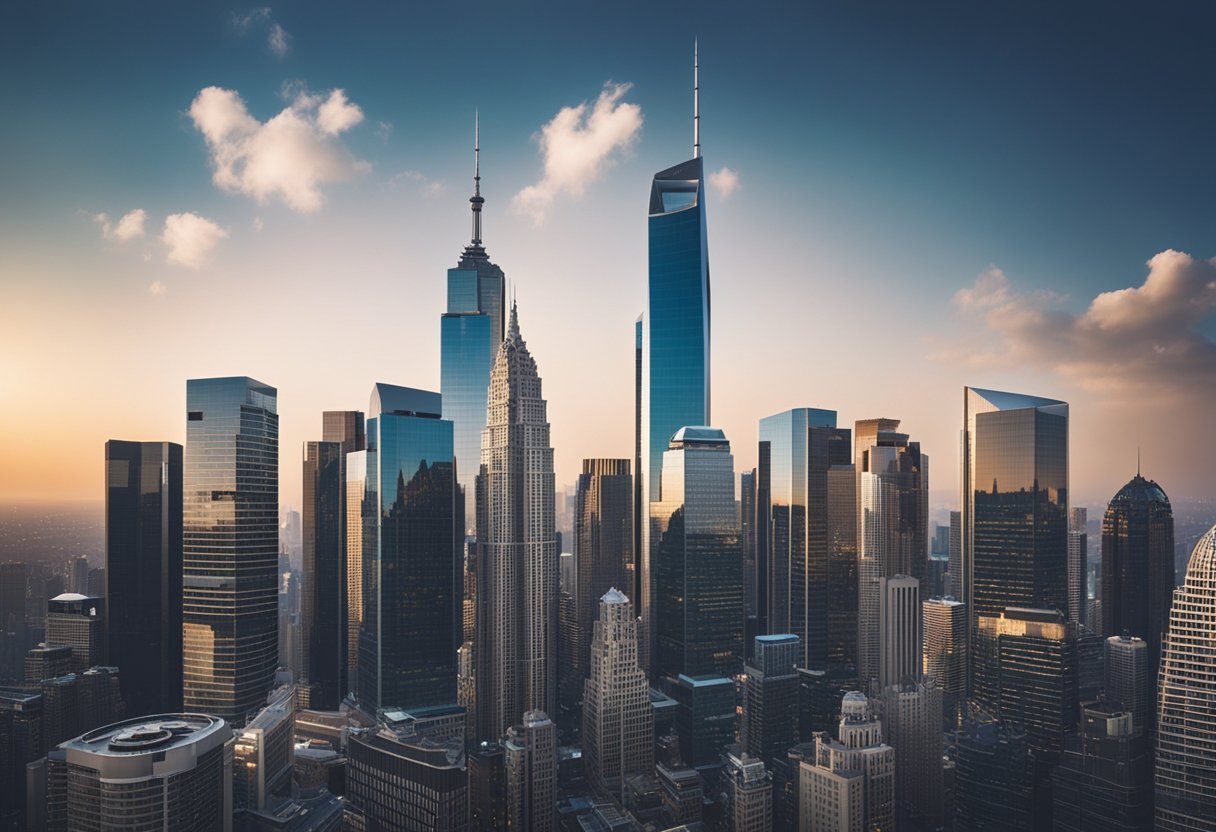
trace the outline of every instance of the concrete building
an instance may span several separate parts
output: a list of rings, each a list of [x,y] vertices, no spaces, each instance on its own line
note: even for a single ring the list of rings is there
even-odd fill
[[[545,713],[538,711],[529,711],[524,715],[522,724],[509,728],[504,742],[506,783],[507,822],[509,827],[537,832],[553,832],[556,828],[557,780],[557,748],[556,727]]]
[[[88,597],[78,593],[63,593],[47,601],[46,632],[46,645],[68,645],[72,651],[72,657],[68,668],[69,672],[82,673],[89,668],[102,663],[104,650],[103,612],[105,599]]]
[[[924,646],[923,657],[923,675],[937,681],[944,695],[963,696],[966,692],[967,630],[967,615],[965,605],[951,598],[937,598],[924,601],[922,605],[922,621]]]
[[[726,785],[728,829],[732,832],[771,832],[773,819],[772,779],[763,762],[740,750],[733,750],[727,756],[724,773]]]
[[[934,680],[917,681],[907,679],[900,684],[887,687],[883,692],[883,718],[886,740],[895,749],[895,796],[897,827],[901,829],[932,830],[940,828],[944,821],[942,766],[943,748],[942,713],[942,691]]]
[[[743,751],[770,766],[773,760],[784,758],[787,750],[798,737],[798,678],[795,663],[801,652],[800,639],[792,634],[759,636],[755,638],[751,657],[746,664],[741,732]]]
[[[802,762],[800,774],[800,829],[804,832],[871,830],[893,829],[895,821],[894,802],[896,766],[894,749],[884,743],[882,722],[871,714],[869,702],[863,694],[853,691],[843,697],[838,740],[824,733],[815,735],[814,762]]]
[[[267,705],[236,734],[234,749],[233,801],[236,810],[262,811],[273,806],[275,797],[290,793],[292,781],[296,693],[295,685],[287,685],[272,692]]]

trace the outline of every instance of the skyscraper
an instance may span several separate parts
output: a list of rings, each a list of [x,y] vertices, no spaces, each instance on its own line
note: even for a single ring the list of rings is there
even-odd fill
[[[948,570],[950,577],[950,585],[947,592],[955,598],[963,597],[963,586],[961,513],[960,511],[950,511],[949,539],[949,563]]]
[[[747,632],[752,636],[758,634],[757,601],[757,572],[755,528],[756,512],[756,490],[755,486],[756,470],[751,470],[740,473],[739,503],[740,543],[743,554],[745,613],[747,622]]]
[[[440,418],[441,404],[438,393],[380,383],[373,388],[367,423],[366,475],[363,484],[363,614],[359,645],[357,698],[361,709],[374,716],[378,709],[415,709],[456,703],[457,628],[459,623],[461,566],[454,514],[456,503],[452,422]]]
[[[966,605],[949,598],[943,599],[930,599],[922,603],[923,647],[923,675],[937,681],[944,694],[958,696],[966,694]]]
[[[1068,550],[1068,605],[1067,614],[1070,620],[1078,624],[1086,624],[1085,617],[1087,603],[1087,548],[1088,544],[1087,525],[1087,509],[1083,507],[1074,507],[1069,510]]]
[[[361,411],[323,411],[322,416],[322,441],[339,443],[340,511],[340,586],[336,589],[342,606],[340,612],[341,626],[344,630],[340,649],[343,666],[341,671],[340,698],[353,690],[357,680],[358,635],[360,618],[351,619],[351,612],[357,608],[351,597],[361,599],[362,520],[360,508],[361,492],[357,493],[353,512],[351,507],[350,478],[348,454],[366,450],[365,414]],[[359,457],[362,463],[361,476],[366,474],[365,457]],[[358,555],[353,559],[352,550]]]
[[[654,719],[650,703],[647,679],[638,662],[637,622],[630,602],[620,591],[612,588],[601,598],[591,646],[590,674],[586,681],[583,702],[583,724],[582,739],[583,759],[588,777],[597,790],[622,795],[625,777],[635,774],[651,775],[654,763]]]
[[[783,760],[798,734],[798,679],[795,664],[801,654],[799,638],[791,634],[758,636],[754,640],[753,654],[745,666],[746,680],[744,690],[741,738],[744,751],[771,767],[774,760]]]
[[[1101,594],[1103,635],[1119,636],[1125,633],[1144,639],[1148,646],[1148,678],[1156,680],[1159,663],[1162,636],[1168,627],[1174,584],[1174,534],[1172,509],[1168,497],[1156,482],[1144,478],[1138,473],[1112,498],[1103,517],[1102,530]]]
[[[632,540],[633,533],[632,506],[633,487],[629,459],[584,459],[576,489],[575,532],[576,585],[574,591],[576,625],[574,632],[564,638],[572,637],[578,690],[588,675],[593,622],[601,610],[601,599],[610,589],[632,585]]]
[[[880,606],[878,620],[879,643],[878,682],[879,690],[902,682],[907,679],[919,680],[923,662],[921,628],[922,614],[918,580],[905,574],[879,580]]]
[[[106,443],[106,539],[105,568],[107,608],[103,624],[107,661],[121,669],[122,696],[130,714],[177,712],[182,706],[182,584],[183,446],[166,442],[129,442],[112,439]]]
[[[650,502],[652,573],[656,605],[653,620],[656,638],[652,669],[655,678],[708,675],[730,676],[741,671],[744,653],[743,640],[744,616],[741,555],[738,543],[738,520],[734,502],[734,472],[730,444],[720,429],[708,427],[682,427],[675,433],[662,460],[662,501]]]
[[[504,745],[505,755],[507,817],[509,828],[530,830],[534,832],[552,832],[556,827],[557,777],[557,728],[542,711],[531,710],[522,715],[522,723],[507,730]]]
[[[957,832],[980,832],[984,830],[1001,830],[1005,832],[1033,832],[1034,782],[1033,760],[1023,732],[1000,726],[994,719],[967,722],[957,736],[955,751],[955,796],[956,806],[954,828]]]
[[[1104,685],[1105,702],[1112,708],[1131,714],[1136,727],[1149,732],[1154,721],[1152,713],[1156,680],[1148,675],[1148,654],[1147,643],[1139,637],[1111,636],[1104,643]]]
[[[882,722],[871,713],[869,702],[863,694],[855,691],[846,694],[842,701],[842,712],[837,740],[825,733],[815,734],[814,762],[802,762],[800,774],[802,830],[882,830],[895,828],[894,798],[896,766],[894,750],[883,742]]]
[[[553,711],[556,704],[558,559],[554,534],[554,473],[546,406],[536,365],[520,333],[516,306],[512,306],[506,339],[500,344],[490,379],[487,423],[481,441],[481,468],[477,481],[477,635],[475,642],[477,691],[478,739],[495,742],[528,711]]]
[[[187,382],[187,439],[184,463],[183,582],[183,697],[185,709],[216,715],[238,726],[266,701],[278,662],[278,420],[275,388],[246,377],[192,379]]]
[[[662,460],[672,436],[683,426],[710,425],[710,281],[707,242],[703,161],[700,152],[699,113],[699,75],[694,51],[694,138],[692,159],[655,174],[650,191],[648,225],[648,303],[642,322],[641,401],[640,413],[641,453],[634,474],[641,486],[641,518],[648,516],[648,504],[669,497],[661,492]],[[641,534],[641,612],[643,624],[644,662],[650,668],[652,646],[656,638],[653,619],[655,591],[649,534]]]
[[[346,678],[345,540],[343,494],[344,454],[341,442],[311,441],[305,443],[303,467],[302,545],[303,584],[300,610],[301,616],[301,700],[307,707],[318,710],[335,710],[347,691]]]
[[[993,651],[977,642],[980,617],[999,617],[1007,607],[1067,610],[1068,404],[1062,401],[967,387],[964,391],[962,459],[961,474],[963,600],[969,611],[970,692],[989,708],[996,707],[991,691],[980,680],[994,678]]]
[[[502,269],[490,261],[482,240],[481,211],[485,201],[480,192],[479,133],[475,132],[475,158],[474,193],[470,200],[472,215],[472,239],[464,249],[456,267],[447,271],[447,310],[441,318],[441,392],[444,418],[454,424],[454,442],[458,482],[464,494],[465,532],[471,532],[475,527],[474,485],[480,459],[481,435],[487,423],[487,391],[496,354],[504,336],[505,296],[505,277]]]
[[[1166,832],[1209,828],[1216,813],[1216,726],[1211,718],[1211,695],[1216,686],[1216,668],[1211,660],[1211,645],[1216,635],[1216,526],[1202,536],[1191,553],[1183,585],[1174,590],[1168,631],[1161,656],[1155,768],[1155,797],[1156,829]]]
[[[729,819],[729,829],[733,832],[770,832],[773,824],[773,808],[772,777],[761,760],[748,755],[745,751],[732,752],[727,755],[725,770],[727,785],[727,796]]]
[[[1053,772],[1053,829],[1059,832],[1138,832],[1152,827],[1152,793],[1151,758],[1148,752],[1145,732],[1128,713],[1091,703],[1084,708],[1079,731],[1066,736],[1060,762]]]
[[[757,546],[767,544],[767,625],[769,632],[790,633],[799,636],[804,653],[797,664],[814,669],[828,669],[831,643],[847,641],[847,633],[832,633],[832,606],[844,606],[845,629],[856,633],[856,565],[833,560],[833,543],[839,538],[856,545],[856,518],[850,513],[844,528],[834,528],[829,521],[829,469],[851,464],[850,429],[836,428],[836,411],[798,408],[761,419],[759,427],[760,461],[757,472]],[[854,584],[837,595],[832,589],[841,587],[842,580],[833,580],[833,571],[845,573],[845,584],[851,567]],[[846,476],[843,490],[851,493],[856,486]]]
[[[906,678],[883,689],[885,738],[895,751],[895,793],[897,828],[934,830],[941,828],[943,821],[943,770],[942,691],[934,680],[919,682]]]
[[[47,601],[46,633],[47,645],[68,645],[72,652],[68,668],[70,672],[80,674],[102,661],[104,649],[103,635],[104,599],[87,597],[76,593],[63,593]]]

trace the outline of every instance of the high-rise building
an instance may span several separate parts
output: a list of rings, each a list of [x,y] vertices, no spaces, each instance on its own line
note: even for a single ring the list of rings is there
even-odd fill
[[[897,828],[933,830],[941,828],[944,821],[942,756],[943,752],[942,715],[943,711],[942,690],[932,678],[920,682],[906,679],[883,689],[883,720],[886,740],[895,749],[895,797]]]
[[[850,637],[856,641],[856,516],[852,514],[835,529],[829,509],[829,469],[851,464],[850,429],[836,427],[836,411],[797,407],[759,420],[760,463],[757,470],[757,546],[767,544],[767,631],[798,635],[804,651],[798,666],[829,670],[830,644],[847,643]],[[854,556],[851,564],[832,557],[836,540],[851,544]],[[831,631],[833,601],[841,614],[835,620],[848,622],[841,633]],[[852,493],[856,487],[849,479],[842,491]],[[847,587],[849,573],[853,576],[852,588]],[[839,495],[848,503],[849,493]]]
[[[297,688],[293,685],[286,685],[272,692],[266,706],[235,734],[233,780],[233,801],[235,809],[253,812],[274,808],[274,797],[291,794],[295,720],[294,716],[297,703]]]
[[[1034,777],[1033,760],[1024,734],[1014,729],[1001,727],[994,719],[968,721],[956,737],[954,757],[955,763],[955,805],[954,832],[981,832],[985,830],[1001,830],[1005,832],[1032,832],[1034,828]]]
[[[743,750],[771,767],[774,760],[784,759],[789,748],[798,736],[798,677],[795,665],[801,655],[801,646],[797,636],[791,634],[756,636],[751,659],[746,663],[741,732]]]
[[[879,689],[902,683],[906,679],[919,680],[923,663],[923,650],[921,632],[922,613],[918,579],[905,575],[879,578],[879,593],[880,603],[878,619],[879,644],[878,681]]]
[[[395,726],[382,724],[372,728],[351,730],[347,747],[345,828],[360,830],[394,830],[401,832],[463,832],[469,828],[469,777],[463,740],[458,738],[436,739],[416,730],[414,724],[408,722]]]
[[[499,349],[490,378],[487,425],[482,435],[481,469],[477,481],[477,635],[475,641],[478,729],[478,739],[495,742],[528,711],[555,712],[557,671],[558,557],[555,538],[553,452],[550,445],[547,408],[535,362],[520,333],[516,307],[512,305],[507,335]]]
[[[682,427],[711,424],[710,397],[710,281],[707,242],[704,175],[699,136],[699,85],[694,53],[694,139],[692,159],[654,174],[650,195],[648,218],[648,304],[641,322],[640,402],[638,423],[640,452],[634,475],[641,489],[639,521],[649,516],[649,503],[671,499],[660,489],[663,459],[673,435]],[[651,653],[656,637],[653,615],[657,594],[650,548],[654,541],[645,528],[641,533],[640,588],[644,664],[654,678]]]
[[[278,663],[278,420],[275,388],[246,377],[192,379],[187,382],[187,438],[184,462],[183,582],[183,701],[186,710],[216,715],[238,726],[266,701]]]
[[[47,830],[130,828],[137,819],[141,829],[167,829],[200,832],[232,829],[232,730],[222,718],[194,713],[143,716],[90,731],[53,751],[44,769]]]
[[[651,774],[654,764],[654,718],[650,703],[648,680],[638,661],[638,628],[632,605],[623,593],[611,587],[601,598],[591,646],[589,676],[586,680],[583,699],[582,759],[589,779],[597,790],[623,796],[624,779],[634,774]]]
[[[357,681],[358,639],[361,617],[362,577],[362,517],[361,506],[363,481],[366,473],[366,455],[359,456],[361,478],[356,481],[357,492],[353,495],[354,505],[352,510],[351,480],[348,455],[366,450],[365,414],[361,411],[323,411],[322,416],[322,442],[338,442],[341,447],[339,461],[340,499],[340,585],[337,589],[342,607],[339,612],[342,628],[340,698],[353,691]],[[352,619],[352,613],[360,614]]]
[[[652,584],[656,603],[652,619],[656,639],[651,672],[655,678],[708,675],[732,676],[742,669],[744,616],[741,555],[738,540],[738,519],[734,501],[733,459],[727,437],[718,428],[685,426],[675,432],[662,459],[662,500],[650,502]]]
[[[41,680],[65,675],[71,672],[73,666],[71,646],[64,644],[49,644],[43,643],[26,652],[24,667],[24,678],[26,685],[38,685]]]
[[[506,779],[507,824],[509,828],[531,830],[535,832],[552,832],[556,827],[557,777],[557,728],[543,712],[531,710],[523,715],[522,723],[507,730],[504,743]]]
[[[884,743],[882,722],[871,714],[868,699],[854,690],[842,699],[842,713],[837,740],[825,733],[815,734],[814,762],[802,762],[799,776],[801,797],[800,828],[809,832],[848,830],[882,830],[895,828],[894,802],[896,765],[894,749]]]
[[[474,193],[470,200],[472,215],[471,241],[464,249],[456,266],[447,272],[447,310],[441,318],[441,388],[443,417],[454,424],[454,444],[458,482],[464,497],[464,532],[471,535],[476,524],[474,487],[481,456],[481,435],[487,424],[487,392],[492,368],[505,331],[505,277],[502,269],[490,261],[482,240],[481,212],[485,201],[480,193],[479,130],[475,134],[475,160]]]
[[[25,829],[26,789],[26,766],[45,754],[42,736],[42,698],[40,692],[10,688],[0,688],[0,829]]]
[[[1068,542],[1068,602],[1067,617],[1076,624],[1082,625],[1086,623],[1085,616],[1087,604],[1087,551],[1088,545],[1087,522],[1087,509],[1083,507],[1072,507],[1069,511]]]
[[[174,713],[182,708],[182,588],[183,446],[167,442],[132,442],[109,439],[106,444],[106,522],[105,581],[106,613],[103,624],[106,660],[121,669],[122,695],[130,714]]]
[[[1153,723],[1151,712],[1155,682],[1148,674],[1148,646],[1142,638],[1125,636],[1111,636],[1104,642],[1104,682],[1103,687],[1106,704],[1111,708],[1131,714],[1136,728],[1143,728],[1147,735]]]
[[[74,594],[85,594],[87,586],[87,576],[90,568],[86,555],[69,558],[65,574],[67,591]]]
[[[725,768],[728,821],[729,832],[770,832],[773,825],[773,810],[772,777],[761,760],[749,755],[744,751],[733,751],[727,754]]]
[[[945,695],[961,696],[966,694],[966,632],[967,622],[965,605],[950,598],[937,598],[924,601],[922,605],[923,639],[924,643],[923,662],[923,676],[935,679]]]
[[[29,646],[27,642],[26,599],[29,571],[27,564],[17,561],[0,562],[0,679],[16,681],[22,677],[23,657]]]
[[[495,832],[506,827],[507,821],[505,751],[501,743],[482,742],[472,748],[468,756],[468,769],[470,804],[470,831],[475,832]]]
[[[302,587],[300,611],[301,646],[300,689],[302,703],[311,709],[335,710],[346,692],[345,541],[343,494],[344,453],[341,442],[309,441],[305,444],[303,468],[302,547]]]
[[[1101,574],[1102,634],[1108,636],[1130,635],[1144,639],[1148,646],[1148,678],[1157,679],[1161,648],[1161,637],[1168,627],[1174,586],[1174,534],[1172,508],[1167,496],[1156,482],[1144,478],[1138,473],[1112,498],[1103,517]]]
[[[695,676],[681,675],[668,685],[669,694],[677,702],[675,724],[681,754],[687,766],[700,770],[720,766],[724,749],[736,741],[736,697],[734,683],[730,678],[709,675]]]
[[[102,661],[104,650],[103,631],[104,599],[92,598],[76,593],[63,593],[47,601],[46,636],[48,645],[67,645],[73,650],[68,670],[79,674]]]
[[[1084,707],[1079,732],[1066,736],[1060,760],[1053,773],[1053,829],[1060,832],[1135,832],[1152,827],[1152,782],[1151,761],[1145,732],[1127,712],[1091,704]]]
[[[859,646],[858,610],[859,580],[856,467],[852,464],[832,464],[827,471],[828,582],[827,589],[827,667],[836,679],[850,687],[856,687]]]
[[[978,642],[979,619],[999,617],[1007,607],[1067,610],[1068,404],[1062,401],[968,387],[964,389],[962,458],[961,473],[963,600],[969,612],[969,691],[986,709],[995,710],[993,649]]]
[[[949,540],[949,563],[950,587],[949,594],[955,598],[963,598],[962,536],[962,516],[960,511],[950,511]]]
[[[393,707],[408,710],[456,703],[457,634],[460,624],[462,564],[455,520],[456,494],[451,422],[440,418],[440,394],[380,383],[373,388],[367,422],[367,449],[363,454],[361,487],[352,485],[350,491],[363,491],[362,623],[359,642],[357,700],[361,710],[370,715]],[[360,464],[349,465],[352,484]]]
[[[572,633],[562,636],[573,643],[576,691],[581,692],[583,682],[588,676],[593,621],[600,612],[601,598],[612,588],[632,586],[632,504],[633,490],[629,459],[584,459],[576,488],[575,529],[575,586],[571,588],[575,603],[575,626]]]
[[[1191,553],[1183,585],[1174,590],[1168,631],[1163,647],[1160,666],[1155,765],[1155,797],[1156,829],[1165,832],[1208,828],[1216,814],[1216,727],[1211,718],[1211,693],[1216,687],[1216,667],[1211,660],[1211,645],[1216,637],[1216,526],[1202,536]]]
[[[757,573],[755,525],[756,517],[756,490],[755,486],[756,470],[751,470],[740,473],[739,506],[740,542],[743,555],[745,613],[748,624],[745,635],[753,636],[759,634],[757,612]]]

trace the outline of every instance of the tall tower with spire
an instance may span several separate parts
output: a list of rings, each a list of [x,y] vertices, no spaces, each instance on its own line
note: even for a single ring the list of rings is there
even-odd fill
[[[639,489],[637,524],[646,524],[650,505],[663,499],[660,487],[663,456],[673,435],[682,427],[712,425],[710,414],[710,289],[700,132],[698,50],[694,44],[694,129],[693,158],[654,175],[648,210],[649,269],[647,310],[642,320],[641,396],[639,425],[641,453],[634,487]],[[640,551],[640,611],[643,624],[641,651],[645,666],[649,669],[655,634],[655,586],[651,556],[653,530],[647,525],[638,528],[635,551]]]
[[[556,648],[558,565],[554,527],[554,476],[547,410],[536,365],[520,333],[516,306],[512,304],[506,337],[498,349],[489,384],[487,423],[481,439],[481,464],[476,483],[477,529],[477,606],[475,642],[477,722],[476,739],[496,742],[529,711],[554,712],[556,701]]]
[[[479,118],[475,118],[474,163],[474,193],[469,199],[472,216],[471,242],[464,247],[456,266],[447,272],[447,310],[441,317],[441,387],[443,418],[453,421],[458,483],[464,496],[463,530],[471,534],[475,523],[473,486],[479,463],[481,433],[486,423],[486,401],[490,372],[498,346],[502,342],[506,309],[505,278],[503,270],[489,260],[482,238],[482,210],[485,200],[480,191]]]

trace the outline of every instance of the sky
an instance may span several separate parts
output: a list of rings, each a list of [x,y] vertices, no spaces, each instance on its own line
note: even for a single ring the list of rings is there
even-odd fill
[[[698,39],[712,293],[712,421],[729,436],[739,471],[755,465],[758,419],[794,406],[837,409],[840,422],[894,416],[931,457],[930,485],[940,509],[955,499],[964,384],[1055,397],[1071,403],[1071,502],[1100,506],[1141,466],[1177,500],[1216,496],[1216,450],[1208,438],[1216,413],[1216,54],[1209,41],[1216,14],[1207,4],[728,3],[202,4],[49,2],[0,8],[0,502],[100,499],[106,438],[184,441],[186,378],[246,374],[279,388],[281,505],[299,506],[302,443],[320,437],[322,409],[365,409],[374,381],[437,389],[445,276],[468,240],[474,112],[480,113],[485,244],[517,295],[522,333],[538,363],[549,408],[559,488],[572,484],[584,456],[633,456],[633,322],[646,307],[646,208],[652,174],[691,156],[693,40]]]

